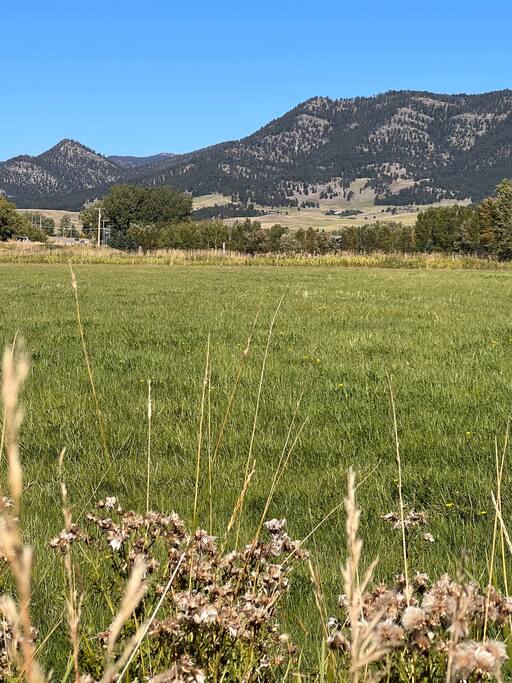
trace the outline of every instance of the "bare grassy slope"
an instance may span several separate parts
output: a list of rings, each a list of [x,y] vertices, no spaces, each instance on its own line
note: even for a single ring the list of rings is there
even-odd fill
[[[58,227],[61,219],[65,215],[69,216],[74,226],[81,230],[82,226],[79,217],[79,212],[66,211],[62,210],[40,209],[19,209],[20,213],[25,213],[37,211],[47,217],[52,218],[55,222],[56,227]]]

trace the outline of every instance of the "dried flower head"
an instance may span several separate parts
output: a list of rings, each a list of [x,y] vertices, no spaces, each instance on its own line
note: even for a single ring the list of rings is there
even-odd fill
[[[425,612],[421,608],[410,605],[404,610],[401,621],[403,628],[407,631],[416,631],[424,628],[427,620]]]
[[[328,637],[327,642],[329,649],[334,650],[341,651],[345,652],[350,650],[350,643],[348,639],[344,635],[341,631],[335,631],[332,635]]]

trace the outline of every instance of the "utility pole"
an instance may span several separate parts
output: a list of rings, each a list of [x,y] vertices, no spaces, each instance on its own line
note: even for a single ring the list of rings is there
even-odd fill
[[[100,247],[101,245],[101,215],[102,209],[103,208],[99,207],[97,208],[98,212],[98,223],[97,242],[97,246]]]

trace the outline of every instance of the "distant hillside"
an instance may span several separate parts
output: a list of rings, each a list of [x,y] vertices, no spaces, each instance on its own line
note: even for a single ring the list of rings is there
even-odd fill
[[[107,157],[110,161],[118,166],[126,168],[135,168],[147,166],[161,162],[176,155],[170,153],[160,153],[155,155],[142,157],[132,156],[118,156],[114,155]]]
[[[120,168],[103,156],[73,140],[65,139],[38,157],[20,156],[0,164],[0,191],[8,197],[13,199],[19,207],[28,208],[72,209],[77,208],[82,204],[85,198],[94,198],[104,193],[110,185],[117,182],[124,176]]]
[[[244,139],[224,143],[182,155],[159,155],[142,159],[134,157],[103,157],[77,143],[66,140],[39,157],[19,157],[0,164],[0,190],[22,206],[45,206],[49,208],[78,208],[83,201],[101,195],[110,184],[121,181],[149,184],[169,184],[197,195],[216,193],[235,196],[242,202],[252,201],[266,205],[293,205],[314,194],[323,198],[342,195],[350,199],[350,185],[356,178],[365,179],[360,189],[375,197],[376,203],[418,204],[447,199],[471,199],[475,201],[490,193],[500,179],[512,175],[512,90],[505,90],[479,95],[448,95],[411,91],[393,91],[372,97],[334,100],[322,97],[312,98]]]
[[[323,185],[324,192],[347,192],[350,182],[357,178],[366,178],[378,201],[398,204],[423,203],[452,198],[477,200],[490,192],[498,180],[512,173],[512,90],[480,95],[440,95],[418,92],[390,92],[375,97],[340,100],[314,97],[245,139],[200,150],[184,157],[176,157],[150,171],[153,181],[167,183],[202,194],[213,192],[237,193],[244,201],[247,197],[264,204],[284,204]]]

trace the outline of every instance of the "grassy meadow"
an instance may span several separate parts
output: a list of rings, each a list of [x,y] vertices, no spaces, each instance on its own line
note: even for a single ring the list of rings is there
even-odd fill
[[[204,370],[208,344],[211,372],[205,395],[199,505],[199,524],[219,531],[225,528],[243,483],[270,323],[282,298],[269,345],[254,436],[255,471],[245,502],[241,532],[246,539],[258,524],[282,449],[290,449],[289,463],[274,495],[268,517],[287,517],[292,538],[302,538],[345,498],[347,468],[352,464],[358,472],[365,562],[378,555],[377,579],[389,579],[401,566],[401,536],[378,516],[399,508],[389,383],[393,390],[397,411],[406,509],[426,510],[435,542],[414,541],[410,565],[436,575],[457,572],[466,549],[465,572],[485,582],[493,525],[492,489],[495,481],[495,438],[502,445],[511,406],[512,366],[512,272],[310,267],[301,268],[120,265],[75,265],[83,329],[105,426],[107,449],[102,446],[81,344],[68,265],[58,264],[1,264],[1,344],[22,336],[32,356],[32,369],[23,397],[26,416],[21,449],[26,488],[22,521],[27,541],[35,547],[34,620],[49,639],[47,668],[65,668],[58,645],[66,630],[62,567],[47,541],[63,527],[59,499],[58,455],[65,448],[65,477],[77,522],[98,498],[116,494],[125,507],[145,510],[148,431],[147,402],[149,379],[153,401],[149,498],[152,508],[177,512],[191,522]],[[307,543],[332,609],[340,591],[340,570],[344,555],[344,515],[341,507],[320,526]],[[320,632],[309,577],[300,572],[295,576],[283,620],[299,643],[313,643]],[[208,485],[208,452],[212,455],[240,366],[240,380],[224,436],[212,465],[212,497]],[[84,614],[101,629],[106,628],[110,614],[101,610],[100,597],[84,601]],[[504,490],[511,484],[510,471],[505,467]],[[504,496],[504,513],[510,514],[510,501]],[[249,354],[242,354],[253,329]]]
[[[300,203],[306,199],[320,203],[320,208],[312,207],[298,209],[293,207],[282,207],[276,208],[257,205],[257,207],[270,213],[254,218],[264,226],[269,227],[276,223],[280,223],[291,230],[310,227],[332,231],[337,231],[347,226],[355,225],[360,226],[376,220],[392,220],[411,226],[415,223],[418,211],[405,211],[399,210],[396,215],[386,212],[387,208],[398,208],[374,204],[375,192],[368,190],[358,192],[364,183],[364,179],[353,181],[351,188],[356,194],[352,200],[348,201],[342,197],[335,197],[331,199],[320,199],[320,191],[306,195],[295,195]],[[193,208],[198,209],[211,206],[231,203],[230,198],[219,194],[211,194],[193,197]],[[331,210],[358,209],[361,213],[349,218],[335,215],[326,215],[326,211]],[[226,223],[234,223],[241,218],[226,219]],[[429,208],[426,204],[422,209]]]
[[[310,227],[335,232],[349,226],[361,226],[378,220],[399,222],[409,226],[414,225],[419,212],[400,212],[395,215],[384,212],[386,207],[374,206],[373,205],[362,207],[362,213],[350,218],[333,215],[326,215],[325,210],[331,207],[325,205],[320,208],[303,208],[299,210],[295,208],[281,208],[272,213],[254,218],[264,226],[269,227],[276,223],[286,226],[291,230]],[[238,219],[226,219],[227,223],[232,223]],[[342,208],[360,208],[349,205]]]

